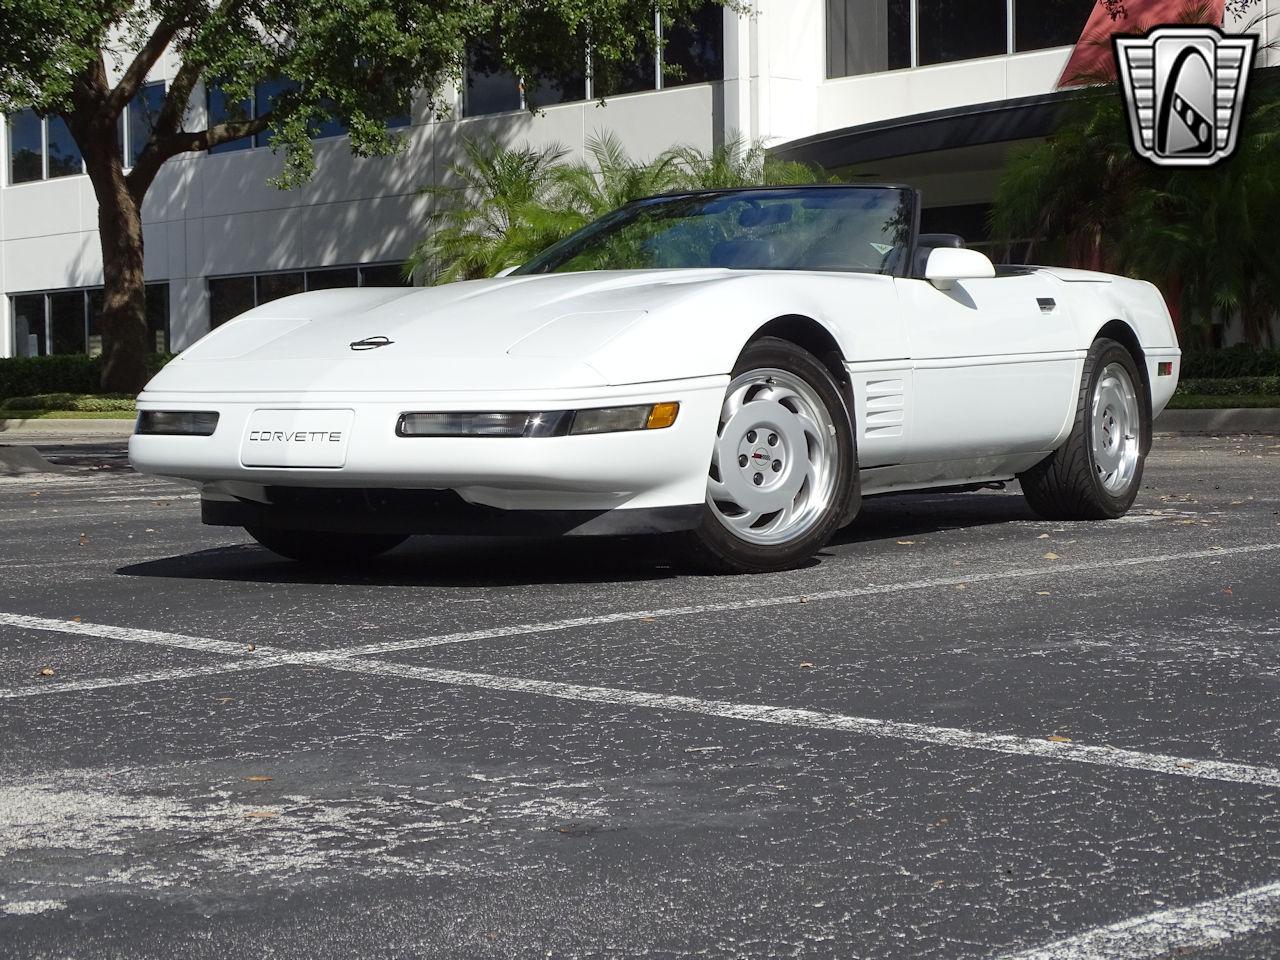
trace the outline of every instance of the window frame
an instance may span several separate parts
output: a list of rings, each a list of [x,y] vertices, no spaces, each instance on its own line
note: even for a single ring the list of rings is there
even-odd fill
[[[923,0],[907,0],[909,11],[909,64],[861,73],[833,74],[829,43],[829,33],[832,21],[831,4],[837,0],[828,0],[824,6],[823,29],[823,48],[827,61],[825,65],[826,80],[830,81],[906,70],[991,59],[1000,56],[1014,56],[1062,49],[1079,43],[1079,37],[1067,43],[1021,50],[1017,49],[1017,10],[1020,0],[1005,0],[1005,42],[1004,51],[977,57],[922,63],[920,57],[920,5]],[[1080,24],[1081,36],[1087,24],[1087,19]]]
[[[16,298],[40,297],[42,302],[41,341],[45,350],[37,356],[70,355],[98,355],[91,352],[92,337],[92,295],[105,290],[102,285],[81,287],[53,288],[34,290],[7,291],[3,294],[9,301],[9,328],[15,356],[28,356],[18,352],[16,324],[16,314],[13,303]],[[80,294],[82,302],[81,332],[84,349],[80,352],[68,354],[56,354],[52,353],[53,337],[52,296]],[[160,287],[165,287],[166,306],[163,331],[165,351],[150,350],[155,353],[167,352],[171,349],[172,337],[172,301],[169,278],[144,283],[145,292]],[[148,323],[149,342],[154,346],[154,342],[150,337],[151,329]]]

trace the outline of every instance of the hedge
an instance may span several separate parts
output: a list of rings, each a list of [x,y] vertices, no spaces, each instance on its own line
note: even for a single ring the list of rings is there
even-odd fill
[[[63,393],[53,393],[21,397],[12,397],[0,402],[0,410],[35,411],[118,412],[134,413],[136,409],[135,401],[132,396],[118,395],[94,395]]]
[[[1179,380],[1177,393],[1183,395],[1224,396],[1229,395],[1264,395],[1280,397],[1280,376],[1255,377],[1187,378]]]
[[[52,393],[95,394],[100,388],[102,358],[78,354],[28,357],[0,358],[0,400],[15,397],[29,397]],[[152,354],[147,357],[148,375],[153,375],[171,359],[171,354]]]
[[[1205,378],[1252,377],[1280,377],[1280,350],[1266,350],[1242,344],[1218,350],[1189,352],[1182,357],[1180,375],[1184,378],[1196,379]]]

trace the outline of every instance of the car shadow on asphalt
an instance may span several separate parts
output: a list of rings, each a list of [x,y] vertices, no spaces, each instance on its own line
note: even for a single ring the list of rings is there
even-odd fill
[[[558,539],[415,537],[394,551],[362,566],[329,569],[308,567],[278,557],[254,543],[217,547],[122,566],[115,572],[123,576],[260,583],[456,587],[483,587],[659,581],[694,572],[681,563],[680,550],[667,538],[570,538]],[[960,528],[978,528],[1035,518],[1021,497],[991,493],[958,494],[894,495],[867,499],[858,520],[835,534],[826,551],[805,566],[813,566],[832,556],[830,548],[848,547]]]
[[[675,577],[679,572],[654,544],[643,538],[596,538],[562,539],[414,537],[392,552],[359,566],[336,568],[310,567],[281,558],[254,543],[207,549],[121,566],[115,573],[124,576],[289,584],[344,584],[386,586],[487,587],[656,581]]]

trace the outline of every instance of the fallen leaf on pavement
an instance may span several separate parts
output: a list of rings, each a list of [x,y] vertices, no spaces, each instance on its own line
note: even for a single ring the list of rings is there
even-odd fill
[[[1056,560],[1060,559],[1059,555],[1051,551],[1044,553],[1044,559],[1051,560]]]
[[[1222,593],[1229,596],[1233,596],[1233,588],[1229,586],[1222,589]]]
[[[46,677],[51,677],[55,675],[55,670],[52,668],[47,666],[40,669],[39,674]]]
[[[900,540],[896,542],[899,545],[913,545],[916,541],[908,540]]]
[[[253,782],[265,782],[272,781],[273,777],[266,775],[250,775],[242,778],[244,781]]]
[[[1051,591],[1037,591],[1037,596],[1047,596],[1051,595]]]
[[[78,623],[82,622],[82,617],[78,615],[71,618],[72,622]]]
[[[656,618],[651,616],[646,616],[639,619],[643,622],[655,622]]]
[[[1068,743],[1072,742],[1070,738],[1058,735],[1053,735],[1048,737],[1049,741],[1057,743]]]
[[[1047,534],[1043,534],[1039,535],[1037,539],[1049,539],[1050,535],[1046,533]]]
[[[812,669],[815,665],[809,661],[803,661],[798,665],[802,669]]]
[[[967,589],[967,585],[963,583],[954,585],[954,590],[958,591],[962,591]]]
[[[247,818],[264,819],[276,817],[277,815],[276,811],[266,810],[256,810],[252,811],[248,811],[243,815]]]
[[[246,644],[246,649],[250,652],[256,651],[256,645],[252,643]]]

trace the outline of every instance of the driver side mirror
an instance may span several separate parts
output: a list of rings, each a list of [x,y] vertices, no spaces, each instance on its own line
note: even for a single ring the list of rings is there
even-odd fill
[[[941,290],[950,290],[956,282],[963,280],[993,278],[996,270],[990,259],[978,251],[966,248],[938,247],[931,251],[925,268],[925,279]]]

